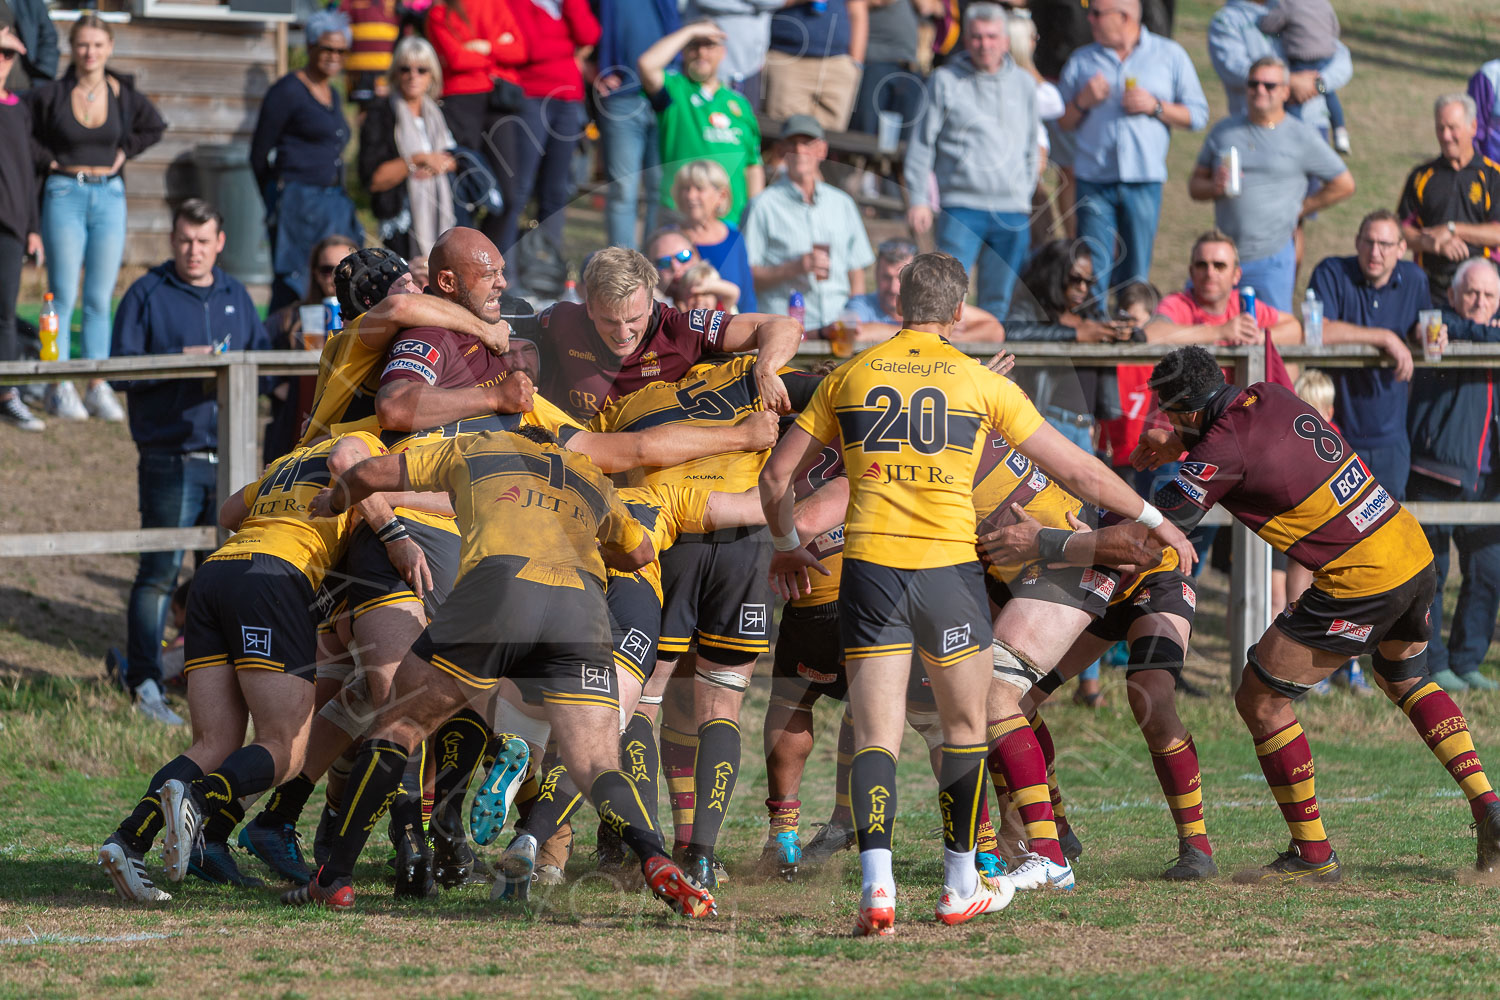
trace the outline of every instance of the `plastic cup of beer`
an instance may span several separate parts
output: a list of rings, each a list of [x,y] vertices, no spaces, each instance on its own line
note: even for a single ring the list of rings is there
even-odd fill
[[[299,314],[300,324],[304,339],[304,347],[312,350],[312,345],[307,344],[307,337],[315,334],[318,338],[316,347],[320,349],[322,345],[322,338],[326,331],[327,315],[325,306],[320,303],[299,306]]]
[[[1127,76],[1125,79],[1125,89],[1135,89],[1137,85],[1137,78],[1134,76]]]
[[[1443,327],[1441,310],[1434,309],[1420,310],[1417,318],[1422,332],[1423,342],[1423,358],[1427,361],[1439,361],[1442,357],[1440,342],[1441,331]]]
[[[829,329],[829,339],[831,352],[834,357],[843,358],[853,357],[856,336],[858,331],[857,323],[851,323],[841,318],[831,325]]]

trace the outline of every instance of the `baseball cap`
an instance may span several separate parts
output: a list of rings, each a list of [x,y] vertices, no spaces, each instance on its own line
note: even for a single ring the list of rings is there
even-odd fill
[[[825,133],[823,128],[813,116],[804,114],[794,114],[787,118],[782,128],[781,137],[785,139],[797,136],[805,136],[820,140],[825,139]]]

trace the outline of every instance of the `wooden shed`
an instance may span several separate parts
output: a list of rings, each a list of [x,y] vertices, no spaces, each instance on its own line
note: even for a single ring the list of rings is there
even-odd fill
[[[249,142],[262,97],[273,82],[286,72],[286,14],[243,10],[240,3],[139,0],[133,12],[104,12],[99,16],[110,22],[116,36],[112,68],[135,75],[137,87],[153,101],[169,125],[162,141],[131,161],[126,169],[128,219],[124,263],[127,268],[151,266],[169,257],[170,203],[198,194],[191,154],[199,143]],[[77,11],[53,10],[65,67],[68,60],[66,37]]]

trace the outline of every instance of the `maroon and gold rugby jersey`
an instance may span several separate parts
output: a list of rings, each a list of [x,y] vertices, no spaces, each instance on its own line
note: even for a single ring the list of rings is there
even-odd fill
[[[541,391],[574,417],[586,423],[610,402],[656,381],[678,382],[701,357],[722,350],[723,335],[733,316],[718,310],[680,311],[656,301],[647,328],[636,350],[621,359],[608,349],[598,334],[584,304],[560,302],[542,312],[537,320],[542,331],[536,342],[541,355]]]
[[[1066,515],[1080,513],[1081,502],[1048,477],[1038,466],[1016,449],[1000,434],[994,433],[980,448],[981,454],[974,481],[973,496],[977,522],[977,534],[982,535],[1014,523],[1016,519],[1011,509],[1012,504],[1021,506],[1046,528],[1070,528]],[[1023,567],[1024,563],[989,565],[988,574],[1003,582],[1011,582]]]
[[[422,327],[407,330],[390,346],[380,378],[380,386],[402,381],[415,381],[439,388],[478,388],[498,384],[509,371],[508,359],[492,355],[479,339],[438,327]]]
[[[809,574],[811,585],[810,593],[788,602],[791,606],[808,607],[826,604],[837,600],[840,583],[845,531],[841,523],[806,542],[805,547],[830,571],[828,577],[814,571]],[[796,476],[792,485],[795,499],[800,501],[831,481],[846,476],[841,451],[836,441],[824,448],[820,454]]]
[[[1166,517],[1186,532],[1217,502],[1268,543],[1313,571],[1318,588],[1335,597],[1346,598],[1377,595],[1407,582],[1433,560],[1431,550],[1416,519],[1377,482],[1361,459],[1326,421],[1290,390],[1266,382],[1242,390],[1230,385],[1205,410],[1206,430],[1190,450],[1178,476],[1158,493],[1154,502]]]

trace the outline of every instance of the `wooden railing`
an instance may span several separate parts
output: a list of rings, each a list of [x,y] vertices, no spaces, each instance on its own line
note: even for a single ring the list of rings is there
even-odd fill
[[[158,355],[89,361],[0,363],[0,386],[55,380],[104,377],[118,382],[136,378],[208,378],[216,380],[219,406],[218,495],[224,499],[259,476],[257,386],[259,376],[316,374],[317,359],[302,350],[194,355]],[[1232,528],[1233,551],[1228,628],[1233,683],[1237,684],[1244,651],[1270,624],[1270,547],[1246,527],[1216,507],[1203,522]],[[198,527],[125,531],[48,533],[0,535],[0,557],[114,553],[213,547],[219,540],[217,528]],[[1001,348],[1016,355],[1019,366],[1149,364],[1173,349],[1165,345],[1127,344],[1012,343],[960,345],[966,353],[985,359]],[[1280,350],[1286,362],[1321,367],[1388,367],[1390,360],[1370,346],[1341,346],[1313,349],[1297,346]],[[1421,522],[1435,524],[1500,524],[1500,503],[1450,503],[1416,502],[1405,504]],[[1237,384],[1246,385],[1265,379],[1264,350],[1258,347],[1214,347],[1215,357],[1235,371]],[[1415,356],[1417,366],[1488,367],[1500,363],[1500,345],[1453,343],[1443,362],[1429,363]],[[831,353],[827,342],[808,341],[798,359],[804,362],[824,361]]]

